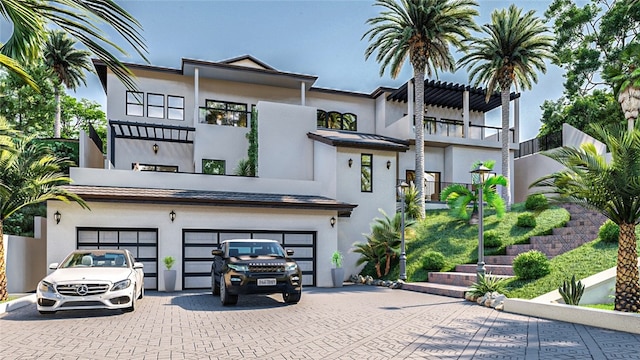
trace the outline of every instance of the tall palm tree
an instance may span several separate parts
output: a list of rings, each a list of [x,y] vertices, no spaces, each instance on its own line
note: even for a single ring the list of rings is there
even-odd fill
[[[33,142],[31,138],[23,138],[18,135],[12,142],[12,149],[0,149],[0,240],[3,236],[3,221],[17,211],[29,205],[41,203],[50,200],[59,200],[67,202],[74,201],[84,208],[88,208],[86,203],[78,196],[60,187],[70,182],[69,178],[61,172],[61,167],[68,164],[68,160],[58,158],[52,154],[48,147],[42,143]],[[0,301],[6,300],[8,296],[4,244],[0,241]],[[9,130],[6,120],[0,119],[0,134]]]
[[[376,0],[375,5],[385,9],[377,16],[366,21],[372,27],[363,35],[370,43],[365,52],[366,60],[377,51],[376,61],[381,63],[380,77],[389,66],[391,78],[396,78],[408,56],[413,69],[413,77],[415,84],[415,99],[414,108],[415,120],[416,162],[415,166],[416,184],[419,194],[420,218],[424,218],[425,208],[424,179],[424,84],[425,74],[431,77],[439,71],[455,71],[455,62],[450,51],[450,44],[459,49],[462,45],[462,39],[469,37],[469,30],[477,28],[472,18],[479,13],[474,7],[478,4],[473,0]]]
[[[86,86],[86,80],[84,70],[94,72],[89,59],[90,51],[74,49],[75,41],[68,36],[65,32],[59,31],[51,31],[45,44],[43,56],[45,64],[50,68],[56,78],[54,90],[56,106],[56,112],[54,124],[54,138],[60,138],[61,132],[61,110],[60,91],[61,85],[74,90],[82,83]]]
[[[597,138],[605,143],[612,156],[609,164],[604,154],[599,154],[592,143],[583,143],[580,148],[564,147],[542,153],[567,167],[563,170],[543,177],[530,184],[531,188],[539,188],[542,193],[555,194],[555,200],[580,204],[600,212],[619,226],[619,231],[615,296],[615,310],[629,312],[640,312],[640,291],[635,229],[640,217],[640,130],[636,127],[630,132],[625,130],[625,126],[620,124],[610,130],[591,125]]]
[[[41,55],[42,45],[46,39],[47,28],[52,25],[60,28],[86,47],[107,65],[120,80],[129,88],[135,88],[135,84],[131,78],[132,74],[120,60],[110,52],[110,48],[123,55],[128,56],[127,52],[112,41],[98,26],[104,24],[108,25],[118,33],[144,60],[148,62],[146,57],[147,49],[140,32],[141,26],[132,16],[112,0],[0,0],[0,15],[13,24],[13,30],[8,40],[0,48],[0,64],[17,73],[31,85],[38,88],[31,78],[24,72],[19,64],[34,62]]]
[[[632,131],[635,126],[635,120],[637,119],[640,109],[640,66],[637,65],[640,63],[640,43],[635,42],[628,45],[621,51],[618,62],[605,67],[604,78],[611,82],[614,92],[618,99],[628,124],[628,131]]]
[[[540,18],[536,17],[534,11],[530,11],[524,14],[515,5],[511,5],[508,9],[494,10],[491,15],[491,23],[482,26],[482,31],[489,37],[483,38],[471,38],[468,42],[465,55],[459,60],[459,67],[468,66],[470,80],[477,86],[481,83],[485,84],[487,89],[487,102],[495,91],[499,90],[501,94],[502,124],[502,174],[507,180],[507,185],[503,187],[502,191],[508,210],[511,205],[510,157],[509,146],[510,93],[512,84],[517,89],[531,89],[533,83],[537,83],[538,78],[537,71],[546,73],[545,60],[554,58],[552,51],[553,37],[547,34],[548,28]]]

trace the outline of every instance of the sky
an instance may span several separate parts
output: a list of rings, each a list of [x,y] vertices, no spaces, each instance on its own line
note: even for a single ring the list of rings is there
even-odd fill
[[[391,78],[388,71],[380,78],[380,67],[373,56],[367,61],[364,55],[368,42],[361,37],[369,28],[365,21],[378,15],[382,9],[371,0],[263,0],[259,1],[237,0],[115,0],[141,23],[149,52],[150,65],[174,68],[180,68],[182,58],[219,61],[246,55],[251,55],[280,71],[318,76],[315,87],[370,93],[380,86],[398,87],[411,78],[412,70],[408,60],[396,80]],[[556,100],[562,95],[563,87],[562,69],[549,63],[547,74],[540,74],[538,83],[531,91],[523,91],[520,102],[520,142],[536,136],[540,126],[541,106],[545,99]],[[96,101],[105,107],[106,97],[96,76],[88,75],[87,88],[81,87],[75,93],[68,91],[69,95]],[[514,1],[478,0],[480,14],[475,20],[480,25],[488,23],[492,10],[506,8]],[[514,3],[525,10],[536,10],[538,16],[542,17],[551,0],[521,0]],[[467,73],[462,69],[454,73],[439,73],[437,80],[465,84],[469,84]],[[122,61],[143,64],[143,60],[129,47],[123,46],[131,57],[119,56]],[[490,126],[500,126],[500,108],[486,115]],[[106,31],[120,45],[126,44],[111,31]],[[7,25],[0,25],[0,39],[7,34]],[[461,57],[454,49],[454,58]]]

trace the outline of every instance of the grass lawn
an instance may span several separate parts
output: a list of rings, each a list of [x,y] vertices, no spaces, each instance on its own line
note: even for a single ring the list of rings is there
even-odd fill
[[[612,303],[608,304],[598,304],[580,305],[584,307],[597,309],[614,311],[614,306],[616,306]]]

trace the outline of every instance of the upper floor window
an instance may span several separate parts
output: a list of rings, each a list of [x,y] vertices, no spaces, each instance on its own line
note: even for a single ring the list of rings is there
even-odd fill
[[[184,110],[185,106],[184,103],[184,97],[180,96],[167,95],[167,115],[168,119],[173,120],[184,120]]]
[[[164,95],[160,94],[148,93],[147,96],[147,116],[154,118],[164,118]]]
[[[126,115],[137,116],[143,116],[144,104],[143,106],[144,98],[144,93],[140,92],[130,91],[126,91]]]
[[[202,173],[204,174],[225,175],[226,161],[224,160],[220,160],[202,159]]]
[[[201,122],[212,124],[241,127],[247,127],[249,115],[247,104],[229,102],[212,100],[206,100],[205,105],[205,114],[204,118],[201,118]]]
[[[341,113],[334,111],[327,112],[323,110],[317,109],[317,127],[320,128],[337,129],[342,130],[357,131],[357,116],[352,113]]]
[[[372,192],[372,162],[373,154],[361,154],[361,192]]]

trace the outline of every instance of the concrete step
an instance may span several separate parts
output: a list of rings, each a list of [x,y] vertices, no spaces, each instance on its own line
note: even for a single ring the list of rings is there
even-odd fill
[[[512,265],[491,265],[485,264],[486,273],[490,273],[493,275],[504,275],[513,276],[514,274]],[[456,272],[468,273],[472,273],[477,272],[477,264],[466,264],[462,265],[457,265],[455,269]]]
[[[476,282],[476,275],[475,271],[469,273],[449,272],[432,272],[428,273],[428,282],[459,286],[469,286],[475,282]]]
[[[485,264],[488,265],[512,265],[515,255],[493,255],[489,256],[485,256]]]
[[[470,288],[463,286],[458,286],[442,284],[434,283],[422,282],[417,283],[406,283],[402,285],[402,290],[407,290],[438,295],[439,295],[457,298],[464,298],[466,292]]]
[[[516,244],[514,245],[508,245],[506,248],[506,254],[509,256],[514,257],[521,253],[523,253],[533,249],[534,248],[532,244]]]

